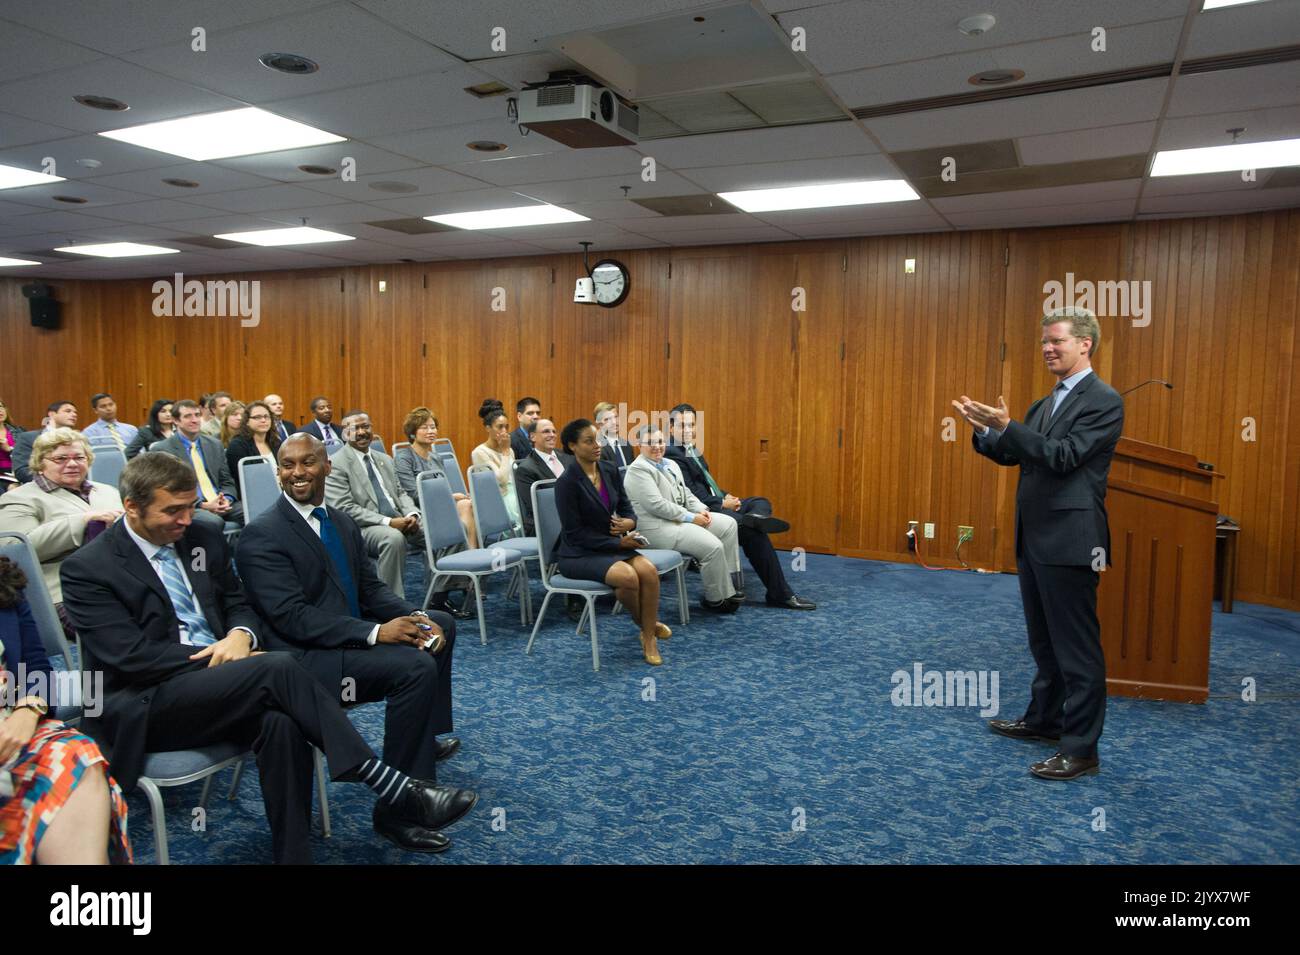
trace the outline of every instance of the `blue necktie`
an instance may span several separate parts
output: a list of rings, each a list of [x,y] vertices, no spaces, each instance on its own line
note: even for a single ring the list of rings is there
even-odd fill
[[[177,615],[188,631],[188,642],[196,646],[206,646],[215,643],[216,639],[205,617],[196,605],[185,582],[182,569],[173,548],[169,546],[158,549],[155,557],[161,570],[163,581]]]
[[[361,615],[357,595],[357,591],[348,560],[339,535],[324,507],[315,507],[312,512],[320,524],[320,535],[322,543],[339,573],[348,602],[350,613],[355,618],[360,619]]]

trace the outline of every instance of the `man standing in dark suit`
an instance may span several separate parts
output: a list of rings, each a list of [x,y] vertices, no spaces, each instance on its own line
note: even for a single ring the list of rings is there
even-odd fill
[[[265,625],[247,604],[221,531],[193,521],[197,479],[191,469],[167,455],[145,454],[130,461],[120,478],[126,516],[62,563],[63,602],[82,640],[85,671],[104,673],[104,698],[99,716],[88,704],[84,727],[110,756],[115,777],[126,789],[135,786],[148,754],[235,742],[254,749],[277,863],[310,863],[311,743],[325,752],[333,779],[365,783],[380,795],[375,811],[376,828],[406,848],[439,852],[448,842],[438,830],[464,815],[475,800],[473,794],[412,779],[376,759],[330,694],[288,654],[259,652]]]
[[[332,467],[322,441],[300,432],[280,446],[278,456],[282,497],[245,529],[237,544],[237,562],[254,607],[270,626],[265,640],[269,648],[289,650],[333,694],[345,703],[387,700],[383,761],[416,778],[435,779],[435,763],[454,754],[461,744],[453,737],[438,743],[437,734],[452,730],[451,668],[456,626],[451,615],[437,611],[427,614],[396,596],[376,575],[357,524],[342,511],[324,505],[326,479]],[[435,641],[435,653],[424,653],[423,642]],[[417,630],[415,620],[421,618],[424,631]]]
[[[314,418],[300,429],[300,433],[306,433],[320,440],[325,444],[327,452],[343,446],[344,440],[342,433],[337,426],[332,425],[332,406],[328,398],[319,396],[312,399],[310,406]]]
[[[237,488],[220,441],[201,432],[202,423],[201,410],[197,402],[186,399],[174,403],[173,412],[176,428],[172,435],[159,443],[158,450],[171,455],[189,465],[195,470],[198,483],[198,509],[195,513],[195,519],[209,524],[216,529],[223,529],[227,521],[243,524],[243,508],[238,499]]]
[[[516,461],[514,478],[517,498],[526,536],[532,536],[535,532],[531,498],[531,488],[537,481],[558,478],[573,460],[572,455],[556,450],[558,435],[554,423],[545,417],[529,422],[528,429],[530,451]]]
[[[766,589],[766,603],[770,606],[799,610],[815,610],[817,604],[795,594],[786,579],[769,535],[789,531],[789,523],[773,516],[771,502],[761,497],[738,498],[723,491],[710,473],[707,462],[696,444],[696,408],[684,402],[672,409],[669,416],[671,437],[665,456],[678,464],[685,482],[693,494],[712,511],[729,515],[737,521],[739,543]],[[744,600],[744,591],[736,580],[737,597]]]
[[[533,397],[523,397],[517,402],[516,409],[518,426],[511,434],[511,446],[514,451],[516,462],[526,458],[531,451],[531,447],[528,435],[528,425],[540,418],[540,401]]]
[[[1065,780],[1099,770],[1097,747],[1103,726],[1106,700],[1105,666],[1096,609],[1099,574],[1109,562],[1110,538],[1104,503],[1109,466],[1123,427],[1123,403],[1120,395],[1093,372],[1090,363],[1100,344],[1100,327],[1093,312],[1070,306],[1042,318],[1042,353],[1048,369],[1059,381],[1049,395],[1031,404],[1023,423],[1011,419],[1004,398],[995,409],[964,396],[952,404],[975,429],[974,449],[1001,465],[1021,467],[1016,498],[1016,556],[1030,649],[1037,667],[1028,708],[1020,721],[991,720],[990,729],[1009,737],[1057,742],[1059,752],[1029,768],[1039,778]]]

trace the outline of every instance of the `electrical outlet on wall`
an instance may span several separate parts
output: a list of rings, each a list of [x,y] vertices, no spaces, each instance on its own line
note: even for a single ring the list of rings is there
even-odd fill
[[[958,543],[967,542],[973,539],[974,534],[974,530],[973,526],[962,525],[958,525]]]

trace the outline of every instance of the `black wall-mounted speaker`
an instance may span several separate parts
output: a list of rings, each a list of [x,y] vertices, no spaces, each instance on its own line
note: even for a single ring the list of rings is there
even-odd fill
[[[34,297],[29,299],[31,326],[56,330],[59,326],[60,312],[60,303],[51,297]]]

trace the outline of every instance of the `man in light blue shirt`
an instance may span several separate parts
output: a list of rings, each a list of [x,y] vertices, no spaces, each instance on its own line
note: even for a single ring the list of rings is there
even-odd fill
[[[112,396],[107,393],[99,393],[91,397],[92,410],[97,414],[97,420],[85,428],[83,432],[92,443],[116,447],[123,452],[136,436],[138,430],[135,426],[117,421],[117,406]]]

